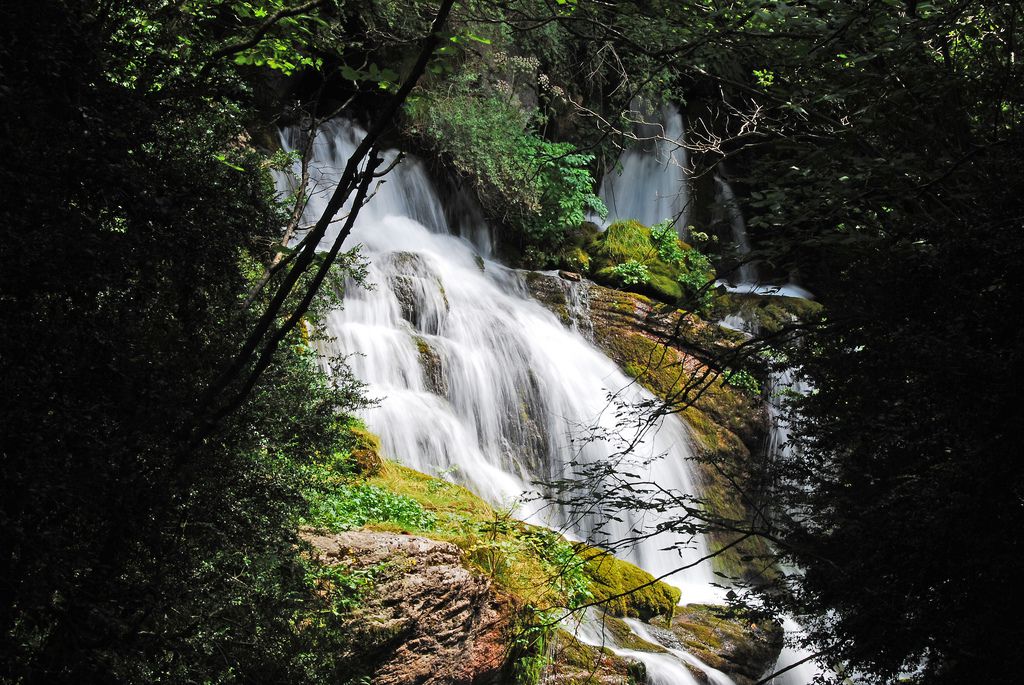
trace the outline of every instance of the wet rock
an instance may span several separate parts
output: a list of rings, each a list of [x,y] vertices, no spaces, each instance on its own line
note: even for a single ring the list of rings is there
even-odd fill
[[[610,649],[584,644],[568,631],[559,628],[552,640],[550,651],[551,662],[546,668],[542,678],[543,685],[632,685],[647,682],[645,666],[640,662],[615,655]]]
[[[581,281],[582,277],[580,273],[564,270],[560,270],[558,273],[560,277],[568,281],[577,282]]]
[[[327,564],[345,564],[354,569],[371,572],[375,584],[343,629],[349,635],[352,653],[344,656],[361,669],[375,685],[465,685],[500,682],[512,629],[511,602],[498,597],[487,579],[463,567],[460,551],[455,545],[417,536],[365,531],[352,531],[330,535],[304,535]]]
[[[419,354],[421,366],[428,390],[442,397],[447,397],[448,391],[448,383],[440,353],[424,338],[417,336],[415,340]]]
[[[696,316],[635,293],[619,291],[587,281],[573,284],[551,274],[531,273],[524,279],[533,297],[593,341],[630,376],[661,399],[671,402],[687,421],[700,458],[697,463],[703,494],[713,512],[725,520],[746,521],[752,514],[741,492],[723,473],[752,474],[752,456],[761,449],[769,426],[768,415],[761,399],[727,386],[711,369],[718,357],[730,351],[743,337]],[[730,547],[738,535],[727,531],[714,531],[709,537],[714,549],[728,548],[713,560],[717,571],[758,584],[771,574],[770,551],[761,540],[751,539]],[[586,288],[586,308],[572,309],[570,288]],[[590,328],[573,323],[573,311],[588,319]],[[756,490],[751,484],[744,484],[747,491]]]
[[[755,619],[737,614],[726,607],[707,605],[688,605],[678,608],[670,623],[664,620],[654,621],[660,629],[653,631],[661,642],[669,646],[686,650],[710,666],[727,674],[739,685],[753,685],[776,663],[783,644],[784,631],[780,625],[772,621]]]
[[[660,581],[656,581],[651,574],[602,550],[580,544],[577,552],[583,561],[583,569],[590,582],[590,588],[595,601],[602,602],[601,608],[613,616],[637,617],[646,620],[658,615],[671,616],[680,598],[680,590]],[[618,625],[609,617],[609,625]]]
[[[409,322],[418,330],[428,334],[436,334],[449,310],[449,305],[442,281],[422,255],[406,252],[398,252],[388,255],[381,263],[387,274],[387,283],[398,301],[402,317]]]

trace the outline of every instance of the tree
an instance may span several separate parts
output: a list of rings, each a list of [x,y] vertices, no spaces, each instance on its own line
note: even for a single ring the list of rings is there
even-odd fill
[[[331,631],[330,593],[315,592],[295,529],[307,505],[300,495],[304,463],[346,449],[346,416],[363,404],[358,385],[342,371],[324,374],[299,322],[316,322],[331,295],[320,285],[354,266],[354,254],[315,254],[316,233],[255,293],[254,279],[278,252],[287,209],[279,205],[266,167],[273,162],[249,146],[246,128],[256,128],[248,65],[261,64],[286,72],[320,63],[330,35],[310,13],[323,3],[213,2],[177,4],[56,0],[11,8],[1,29],[3,148],[3,272],[0,276],[3,480],[0,496],[0,625],[4,682],[296,681],[339,677],[343,637]],[[340,195],[353,196],[357,209],[374,179],[374,140],[367,140]],[[442,2],[415,69],[391,101],[392,115],[436,47],[449,2]]]

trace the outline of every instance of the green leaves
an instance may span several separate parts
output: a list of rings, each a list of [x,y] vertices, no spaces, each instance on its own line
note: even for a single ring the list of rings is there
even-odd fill
[[[589,210],[604,216],[608,212],[594,190],[595,183],[589,169],[593,156],[579,153],[572,144],[550,142],[536,134],[531,123],[535,113],[524,109],[516,99],[494,92],[501,82],[492,87],[479,87],[473,74],[457,75],[448,87],[424,94],[407,106],[412,131],[449,160],[456,170],[471,180],[486,210],[514,227],[536,261],[543,263],[566,240],[566,232],[585,221]]]
[[[651,275],[647,266],[635,260],[627,260],[629,261],[614,265],[610,270],[611,275],[621,281],[626,286],[646,284],[650,281]]]

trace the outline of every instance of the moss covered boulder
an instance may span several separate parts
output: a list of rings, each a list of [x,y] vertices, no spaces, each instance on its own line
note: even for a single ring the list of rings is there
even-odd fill
[[[678,303],[688,293],[683,284],[706,282],[715,278],[710,264],[688,245],[677,238],[672,228],[653,229],[634,220],[613,222],[605,231],[593,237],[588,246],[590,257],[590,272],[596,281],[608,286],[645,295],[670,304]]]
[[[366,476],[371,476],[376,474],[382,469],[383,462],[380,438],[360,425],[348,428],[353,442],[350,452],[350,462],[357,472]]]
[[[807,322],[815,320],[822,311],[821,305],[813,301],[797,297],[769,296],[745,293],[722,293],[715,297],[712,312],[713,318],[724,319],[730,315],[742,317],[745,321],[752,322],[757,332],[776,333],[784,326],[798,321]]]
[[[590,581],[590,590],[596,602],[600,602],[603,609],[611,615],[631,617],[648,620],[656,616],[671,616],[680,598],[679,590],[660,581],[656,581],[652,575],[630,563],[619,559],[606,551],[580,544],[576,550],[583,563],[583,569]]]

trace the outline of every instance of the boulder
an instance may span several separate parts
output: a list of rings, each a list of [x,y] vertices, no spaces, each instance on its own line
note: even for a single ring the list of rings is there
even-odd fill
[[[352,653],[345,655],[347,661],[358,665],[375,685],[468,685],[501,681],[514,622],[512,602],[497,595],[488,579],[464,567],[460,551],[455,545],[417,536],[383,532],[351,531],[332,535],[304,534],[322,561],[328,564],[344,564],[355,571],[369,572],[374,583],[345,625]]]

